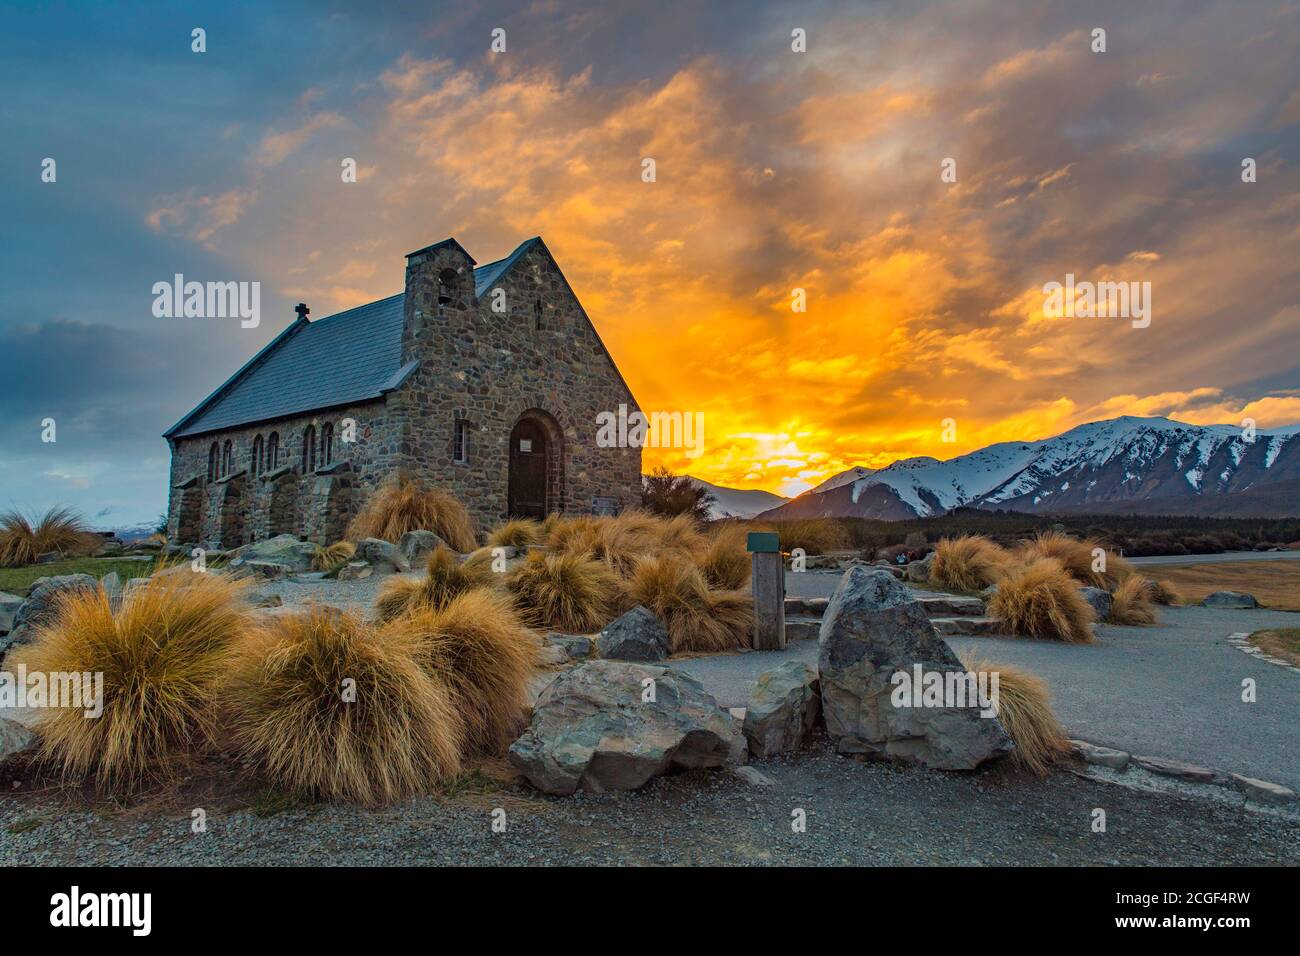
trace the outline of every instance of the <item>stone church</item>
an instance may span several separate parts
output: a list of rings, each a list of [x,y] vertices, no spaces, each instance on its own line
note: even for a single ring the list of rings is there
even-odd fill
[[[286,532],[323,545],[339,540],[370,492],[397,474],[414,477],[456,495],[484,529],[509,516],[542,517],[550,513],[613,513],[640,502],[641,448],[598,447],[596,432],[599,413],[638,408],[625,380],[542,239],[528,239],[505,258],[480,267],[453,237],[408,254],[404,292],[318,320],[308,320],[306,305],[298,305],[298,318],[165,434],[171,450],[168,539],[225,549]]]

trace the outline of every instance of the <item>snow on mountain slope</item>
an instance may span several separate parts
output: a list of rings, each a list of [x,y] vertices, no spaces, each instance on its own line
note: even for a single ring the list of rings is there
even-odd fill
[[[876,470],[865,466],[856,466],[837,474],[808,490],[805,494],[818,494],[871,475],[876,473]]]
[[[1055,437],[1032,442],[999,443],[943,462],[932,458],[905,459],[846,483],[805,493],[766,517],[797,517],[838,514],[888,518],[937,515],[960,505],[1026,511],[1124,511],[1173,514],[1290,514],[1300,513],[1300,501],[1285,505],[1293,482],[1300,488],[1300,426],[1260,431],[1249,441],[1237,425],[1194,426],[1165,419],[1126,417],[1084,424]]]
[[[714,485],[704,480],[688,476],[698,486],[704,487],[713,493],[715,501],[710,508],[709,517],[713,519],[728,517],[749,518],[761,512],[780,506],[790,499],[765,491],[756,489],[737,489]]]

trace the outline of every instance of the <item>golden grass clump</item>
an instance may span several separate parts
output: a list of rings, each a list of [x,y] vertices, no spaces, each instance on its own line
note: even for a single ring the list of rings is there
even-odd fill
[[[225,691],[236,746],[276,787],[369,806],[424,793],[459,772],[465,729],[451,689],[421,665],[422,641],[408,626],[369,626],[358,615],[316,605],[299,614],[276,617],[265,627],[252,632],[237,646]]]
[[[722,590],[738,590],[748,587],[751,578],[752,560],[747,550],[747,533],[743,526],[731,523],[723,526],[711,536],[698,562],[699,566],[711,588]]]
[[[851,541],[842,524],[834,519],[819,518],[815,519],[800,519],[774,522],[770,524],[756,524],[747,526],[747,530],[760,531],[774,531],[778,533],[781,548],[785,553],[801,547],[807,554],[814,555],[851,548]]]
[[[699,524],[691,515],[680,514],[666,519],[661,518],[657,521],[650,519],[653,523],[654,548],[657,553],[675,552],[688,556],[698,553],[705,543]]]
[[[955,538],[943,538],[936,544],[929,572],[930,583],[940,589],[961,592],[976,592],[998,582],[1011,562],[1011,556],[1006,550],[983,536],[963,535]]]
[[[1001,620],[1013,634],[1032,637],[1059,640],[1069,643],[1091,643],[1093,638],[1090,626],[1095,617],[1093,609],[1081,595],[1077,584],[1058,559],[1040,557],[1011,569],[998,581],[998,589],[987,601],[987,613]]]
[[[216,733],[214,716],[217,688],[230,648],[250,625],[249,609],[242,598],[248,586],[216,573],[154,576],[136,583],[115,610],[102,586],[62,595],[51,619],[39,627],[32,643],[13,652],[5,664],[9,671],[22,662],[30,672],[103,675],[101,716],[88,720],[82,709],[54,708],[37,712],[43,754],[72,778],[93,774],[103,788],[126,792],[173,769],[176,762],[212,743]]]
[[[1118,625],[1137,626],[1149,626],[1156,622],[1155,610],[1151,602],[1151,594],[1147,579],[1134,575],[1119,585],[1112,594],[1112,603],[1106,618],[1106,623]]]
[[[518,567],[507,576],[506,585],[523,620],[530,625],[577,633],[592,633],[599,630],[621,611],[624,601],[622,580],[605,564],[582,553],[565,553],[553,554],[534,552]]]
[[[385,583],[377,597],[374,606],[377,618],[382,622],[389,621],[418,608],[440,610],[461,594],[493,584],[493,573],[488,565],[462,560],[446,548],[440,546],[430,553],[424,577],[419,579],[395,575]]]
[[[664,554],[639,561],[629,583],[630,602],[643,605],[663,621],[669,634],[672,652],[717,652],[751,645],[754,616],[752,597],[740,591],[711,592],[703,573],[689,559],[673,554]]]
[[[334,572],[348,563],[355,556],[356,548],[355,543],[348,541],[340,541],[325,547],[317,546],[313,553],[311,566],[314,571]]]
[[[506,595],[482,588],[458,595],[439,609],[421,609],[393,626],[410,629],[419,639],[421,665],[452,691],[454,705],[464,721],[466,746],[488,754],[501,753],[518,735],[524,726],[529,702],[527,684],[535,672],[540,645],[538,636],[523,626]]]
[[[18,567],[34,564],[40,554],[59,551],[64,557],[84,556],[93,552],[101,542],[100,538],[89,530],[78,513],[66,507],[52,507],[38,518],[30,518],[17,511],[9,511],[0,516],[0,567]]]
[[[544,536],[543,526],[540,522],[529,519],[511,519],[494,529],[487,538],[487,546],[492,547],[513,547],[521,549],[542,543]]]
[[[400,479],[382,486],[373,493],[348,527],[347,538],[354,541],[372,537],[395,543],[409,530],[431,530],[458,551],[465,552],[473,550],[476,543],[473,521],[464,506],[450,494],[435,488],[426,488],[418,480]]]
[[[1121,556],[1112,553],[1094,539],[1077,540],[1057,531],[1040,532],[1020,546],[1021,560],[1028,561],[1036,557],[1058,558],[1069,574],[1082,584],[1110,590],[1134,575],[1133,566]],[[1098,548],[1105,552],[1104,570],[1094,570],[1095,557],[1094,550]]]
[[[1167,606],[1179,605],[1183,600],[1182,595],[1173,585],[1165,581],[1154,579],[1145,579],[1149,599],[1155,604]]]
[[[968,672],[998,674],[998,695],[997,718],[1015,743],[1015,750],[1008,756],[1012,762],[1044,777],[1052,766],[1070,754],[1072,749],[1065,733],[1051,707],[1048,686],[1042,679],[1018,668],[969,657],[962,660]]]

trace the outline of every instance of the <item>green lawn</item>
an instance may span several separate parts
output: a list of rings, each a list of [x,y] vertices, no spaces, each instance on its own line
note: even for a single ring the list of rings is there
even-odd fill
[[[154,560],[143,561],[118,558],[73,558],[49,563],[0,569],[0,590],[21,596],[26,596],[33,582],[42,577],[80,573],[85,573],[100,577],[115,571],[124,581],[129,578],[148,576],[154,567]]]

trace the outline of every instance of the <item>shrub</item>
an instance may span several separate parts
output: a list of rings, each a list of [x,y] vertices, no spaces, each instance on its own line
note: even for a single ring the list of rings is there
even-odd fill
[[[513,547],[521,549],[534,545],[540,544],[543,539],[543,525],[532,519],[512,519],[494,529],[488,537],[487,545],[491,547]]]
[[[331,573],[344,566],[355,556],[356,546],[350,541],[340,541],[325,547],[317,546],[313,554],[311,564],[313,570]]]
[[[1037,557],[1057,558],[1071,576],[1082,584],[1110,590],[1134,574],[1132,565],[1119,555],[1111,553],[1095,539],[1077,540],[1059,532],[1040,532],[1021,547],[1021,557],[1027,561]],[[1105,571],[1093,571],[1095,548],[1102,548],[1105,553]]]
[[[998,589],[987,602],[988,614],[1000,619],[1014,634],[1039,638],[1056,639],[1071,643],[1090,643],[1093,639],[1090,627],[1095,615],[1091,607],[1080,594],[1077,583],[1066,571],[1059,560],[1052,558],[1037,558],[1007,572],[998,583]]]
[[[1112,595],[1112,603],[1106,618],[1107,623],[1119,625],[1140,626],[1148,626],[1155,623],[1155,614],[1147,579],[1134,575],[1117,587]]]
[[[379,804],[418,794],[458,773],[465,730],[451,690],[421,665],[422,642],[410,628],[397,625],[380,628],[365,624],[359,616],[316,605],[302,613],[275,618],[267,627],[252,632],[237,646],[227,687],[231,724],[239,751],[279,788],[364,804]]]
[[[606,565],[583,554],[564,553],[550,554],[535,552],[507,576],[506,584],[524,621],[530,625],[580,633],[592,633],[604,626],[623,607],[623,586],[616,574]]]
[[[1164,581],[1153,579],[1145,579],[1149,599],[1156,604],[1170,606],[1182,603],[1182,596],[1174,586]]]
[[[399,626],[408,627],[421,639],[421,664],[452,691],[455,706],[464,721],[466,746],[488,753],[500,753],[517,737],[523,726],[529,702],[527,684],[535,671],[539,649],[539,638],[523,626],[505,595],[482,588],[458,595],[439,610],[419,610]]]
[[[82,556],[92,553],[100,542],[100,538],[89,531],[80,515],[68,508],[53,507],[39,518],[31,519],[16,511],[9,511],[0,516],[0,566],[15,567],[34,564],[40,555],[49,552],[58,552],[65,556]]]
[[[967,671],[999,675],[997,718],[1015,743],[1015,749],[1009,757],[1011,761],[1042,777],[1053,765],[1070,754],[1071,748],[1066,735],[1051,708],[1048,687],[1043,680],[1025,671],[999,663],[989,663],[972,656],[962,658]]]
[[[594,553],[598,535],[598,525],[596,517],[582,516],[571,518],[552,516],[554,520],[548,519],[551,526],[546,545],[554,552],[582,555],[590,555]]]
[[[849,549],[851,543],[849,536],[842,525],[834,519],[823,518],[821,519],[805,519],[774,522],[770,529],[778,532],[781,549],[788,552],[796,548],[802,548],[806,554],[822,554],[832,551]]]
[[[748,586],[752,569],[752,560],[746,548],[746,531],[741,525],[726,524],[712,535],[699,561],[699,566],[709,586],[721,590],[739,590]]]
[[[967,592],[980,591],[999,580],[1011,561],[1011,555],[1005,550],[985,537],[974,535],[963,535],[956,538],[942,538],[935,547],[929,574],[930,583],[936,587],[950,591]]]
[[[463,505],[452,496],[438,489],[426,488],[419,482],[411,479],[400,479],[381,486],[371,495],[360,512],[349,524],[347,537],[354,541],[369,537],[379,538],[395,543],[409,530],[432,530],[457,551],[466,552],[475,549],[475,535],[473,522]]]
[[[710,592],[702,572],[686,558],[671,553],[639,561],[629,583],[629,597],[632,603],[644,605],[663,621],[668,631],[673,652],[715,652],[748,645],[752,642],[753,614],[752,598],[742,592]]]
[[[102,587],[63,595],[51,619],[38,630],[31,644],[11,652],[8,670],[22,662],[32,672],[103,673],[102,716],[88,720],[80,709],[46,709],[38,714],[43,753],[72,777],[93,773],[102,787],[126,791],[169,770],[173,760],[211,744],[215,731],[213,717],[216,689],[229,648],[249,625],[249,610],[242,598],[247,586],[218,574],[186,573],[150,577],[133,586],[115,611]]]
[[[446,548],[440,546],[429,555],[425,575],[420,580],[402,576],[394,576],[385,583],[376,599],[374,607],[378,619],[382,622],[390,621],[409,611],[419,608],[440,610],[462,593],[493,584],[493,573],[489,566],[467,560],[463,562]]]
[[[688,476],[676,476],[663,466],[658,466],[648,475],[643,477],[643,487],[642,502],[644,507],[655,514],[670,516],[684,516],[697,520],[706,520],[715,497],[711,491]]]

